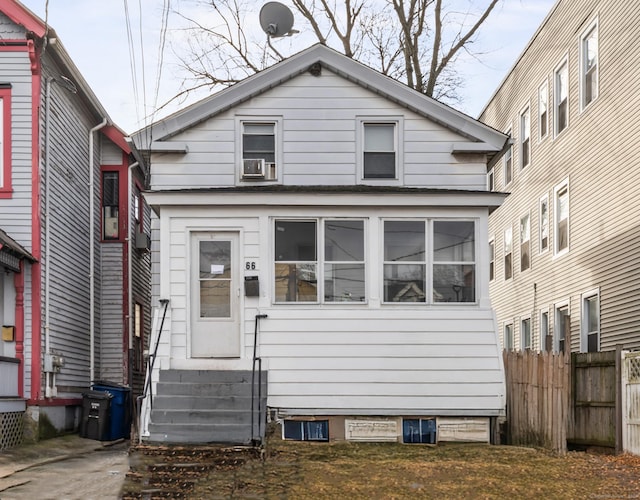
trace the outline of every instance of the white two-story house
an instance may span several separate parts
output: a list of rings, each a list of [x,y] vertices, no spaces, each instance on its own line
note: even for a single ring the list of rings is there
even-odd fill
[[[150,152],[150,189],[144,194],[156,214],[152,234],[152,296],[159,311],[150,352],[154,353],[152,412],[143,411],[143,436],[152,441],[245,442],[263,438],[265,416],[282,423],[286,439],[360,439],[433,442],[464,437],[488,441],[496,418],[504,414],[504,380],[496,323],[489,296],[488,215],[506,196],[486,189],[487,166],[498,160],[508,136],[322,45],[317,45],[134,134],[138,148]]]

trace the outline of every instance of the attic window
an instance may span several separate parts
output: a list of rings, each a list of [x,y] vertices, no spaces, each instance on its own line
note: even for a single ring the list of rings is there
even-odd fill
[[[396,123],[364,123],[364,156],[363,160],[364,168],[364,179],[396,179]]]
[[[276,178],[276,122],[242,122],[242,176],[243,180],[259,180],[269,179],[271,180]]]

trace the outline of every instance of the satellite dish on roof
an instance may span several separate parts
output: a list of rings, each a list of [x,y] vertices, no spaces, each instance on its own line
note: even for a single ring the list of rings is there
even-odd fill
[[[279,37],[288,36],[298,32],[292,29],[294,21],[293,15],[288,7],[278,2],[273,1],[265,3],[260,11],[259,16],[260,24],[263,30],[270,37]]]

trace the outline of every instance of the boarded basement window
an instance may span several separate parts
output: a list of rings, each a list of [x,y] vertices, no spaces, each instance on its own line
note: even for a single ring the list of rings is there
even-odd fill
[[[436,423],[435,419],[403,419],[403,443],[411,443],[436,444]]]
[[[284,439],[303,441],[329,441],[328,430],[328,420],[307,421],[293,420],[284,420]]]

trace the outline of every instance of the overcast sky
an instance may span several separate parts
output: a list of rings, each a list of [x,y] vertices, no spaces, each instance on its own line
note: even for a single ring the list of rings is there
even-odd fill
[[[47,0],[21,0],[24,4],[44,20],[46,16],[45,7],[48,2],[48,22],[115,123],[129,134],[145,125],[143,103],[147,102],[147,109],[152,110],[155,104],[161,104],[179,91],[181,81],[178,70],[171,62],[171,47],[165,46],[160,88],[156,99],[157,72],[160,49],[160,32],[163,6],[167,0]],[[553,5],[556,0],[503,0],[483,26],[473,49],[481,54],[478,60],[467,56],[459,68],[466,83],[460,93],[464,101],[454,106],[473,117],[477,116]],[[125,11],[125,5],[129,10],[130,28],[134,38],[135,63],[131,62]],[[205,95],[201,94],[164,110],[158,116],[163,116]],[[171,0],[171,6],[186,7],[190,0]],[[136,68],[135,75],[138,91],[134,91],[132,80],[132,65]],[[256,1],[255,17],[257,23],[258,14],[263,1]],[[170,15],[169,28],[175,27],[176,19]],[[142,76],[142,51],[146,70]],[[144,42],[140,43],[140,31]]]

